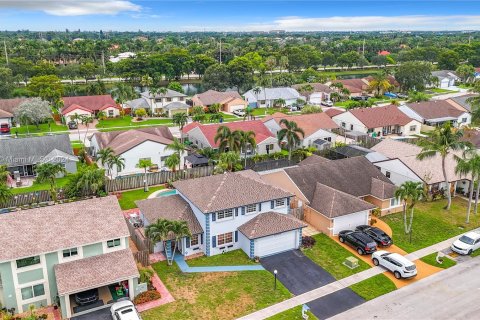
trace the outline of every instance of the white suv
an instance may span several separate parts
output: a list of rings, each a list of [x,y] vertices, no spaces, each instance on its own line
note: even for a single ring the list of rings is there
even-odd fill
[[[468,255],[479,248],[480,248],[480,233],[474,232],[468,232],[461,237],[457,240],[450,246],[453,251],[463,255]]]
[[[417,272],[416,265],[412,262],[401,255],[396,253],[392,253],[385,251],[377,251],[372,254],[372,260],[375,266],[382,266],[388,270],[392,272],[397,279],[406,278],[410,278],[416,276]]]
[[[111,314],[113,319],[116,320],[141,320],[141,318],[132,302],[128,300],[123,300],[125,301],[121,301],[114,303],[111,307]]]

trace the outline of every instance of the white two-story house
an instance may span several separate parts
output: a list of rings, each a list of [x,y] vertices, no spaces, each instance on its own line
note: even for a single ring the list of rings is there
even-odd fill
[[[192,237],[183,238],[177,246],[181,254],[187,256],[201,252],[208,256],[219,254],[230,250],[241,249],[251,258],[268,256],[282,252],[299,248],[301,244],[302,230],[307,225],[289,214],[290,202],[293,194],[263,182],[257,173],[249,170],[236,173],[228,173],[200,178],[173,182],[177,194],[153,199],[137,201],[145,227],[159,219],[178,220],[186,221]],[[156,244],[155,251],[164,251],[163,244]]]

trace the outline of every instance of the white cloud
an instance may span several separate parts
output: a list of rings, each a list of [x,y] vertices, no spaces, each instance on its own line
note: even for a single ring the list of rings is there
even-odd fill
[[[114,15],[123,12],[139,12],[142,8],[130,1],[122,0],[55,0],[18,0],[14,1],[6,0],[0,0],[0,9],[5,8],[12,9],[36,11],[41,11],[51,15],[60,16],[71,16],[94,15]]]

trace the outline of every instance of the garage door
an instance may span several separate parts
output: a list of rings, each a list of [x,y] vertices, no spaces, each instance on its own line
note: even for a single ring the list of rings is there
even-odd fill
[[[352,230],[359,225],[363,225],[367,224],[367,222],[368,212],[358,212],[360,213],[356,213],[335,218],[334,220],[333,233],[335,235],[339,233],[340,231],[345,230]]]
[[[255,241],[255,256],[261,257],[270,255],[289,250],[296,249],[298,240],[297,231],[290,231],[288,232],[257,239]]]

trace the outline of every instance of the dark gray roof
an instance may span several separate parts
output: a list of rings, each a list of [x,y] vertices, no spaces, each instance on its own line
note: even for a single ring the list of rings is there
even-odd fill
[[[310,164],[287,169],[285,171],[309,201],[313,200],[317,183],[319,183],[341,191],[357,197],[371,195],[381,199],[388,199],[393,197],[393,190],[390,195],[386,193],[380,194],[377,188],[372,188],[372,178],[375,178],[389,185],[394,185],[375,166],[364,157],[354,157],[339,160]]]
[[[344,145],[346,146],[342,146],[335,148],[335,152],[344,156],[347,157],[365,156],[366,155],[373,152],[372,150],[358,146],[354,145]]]
[[[471,112],[471,103],[468,101],[467,100],[474,97],[478,97],[478,95],[474,94],[469,94],[467,95],[455,97],[450,98],[450,99],[467,110],[467,111]]]
[[[312,155],[306,158],[299,163],[298,162],[298,166],[301,166],[313,164],[320,164],[332,161],[326,158],[313,154]]]
[[[125,102],[125,106],[126,105],[133,109],[146,108],[144,109],[150,108],[150,106],[147,101],[146,98],[142,97],[137,99],[136,99]]]
[[[0,164],[5,164],[10,166],[30,164],[35,164],[43,161],[45,157],[55,150],[65,153],[69,155],[73,155],[73,152],[70,141],[69,136],[65,134],[59,134],[57,135],[41,136],[37,137],[17,138],[5,139],[0,141]]]
[[[186,161],[187,161],[193,165],[197,165],[208,164],[209,160],[208,158],[202,155],[196,154],[190,154],[183,159]]]
[[[323,139],[319,139],[321,138],[314,140],[314,143],[318,145],[329,144],[330,144],[330,142]]]
[[[300,220],[289,214],[284,214],[272,211],[259,214],[255,217],[239,227],[238,230],[243,234],[249,239],[254,239],[285,232],[306,227],[307,225]]]

